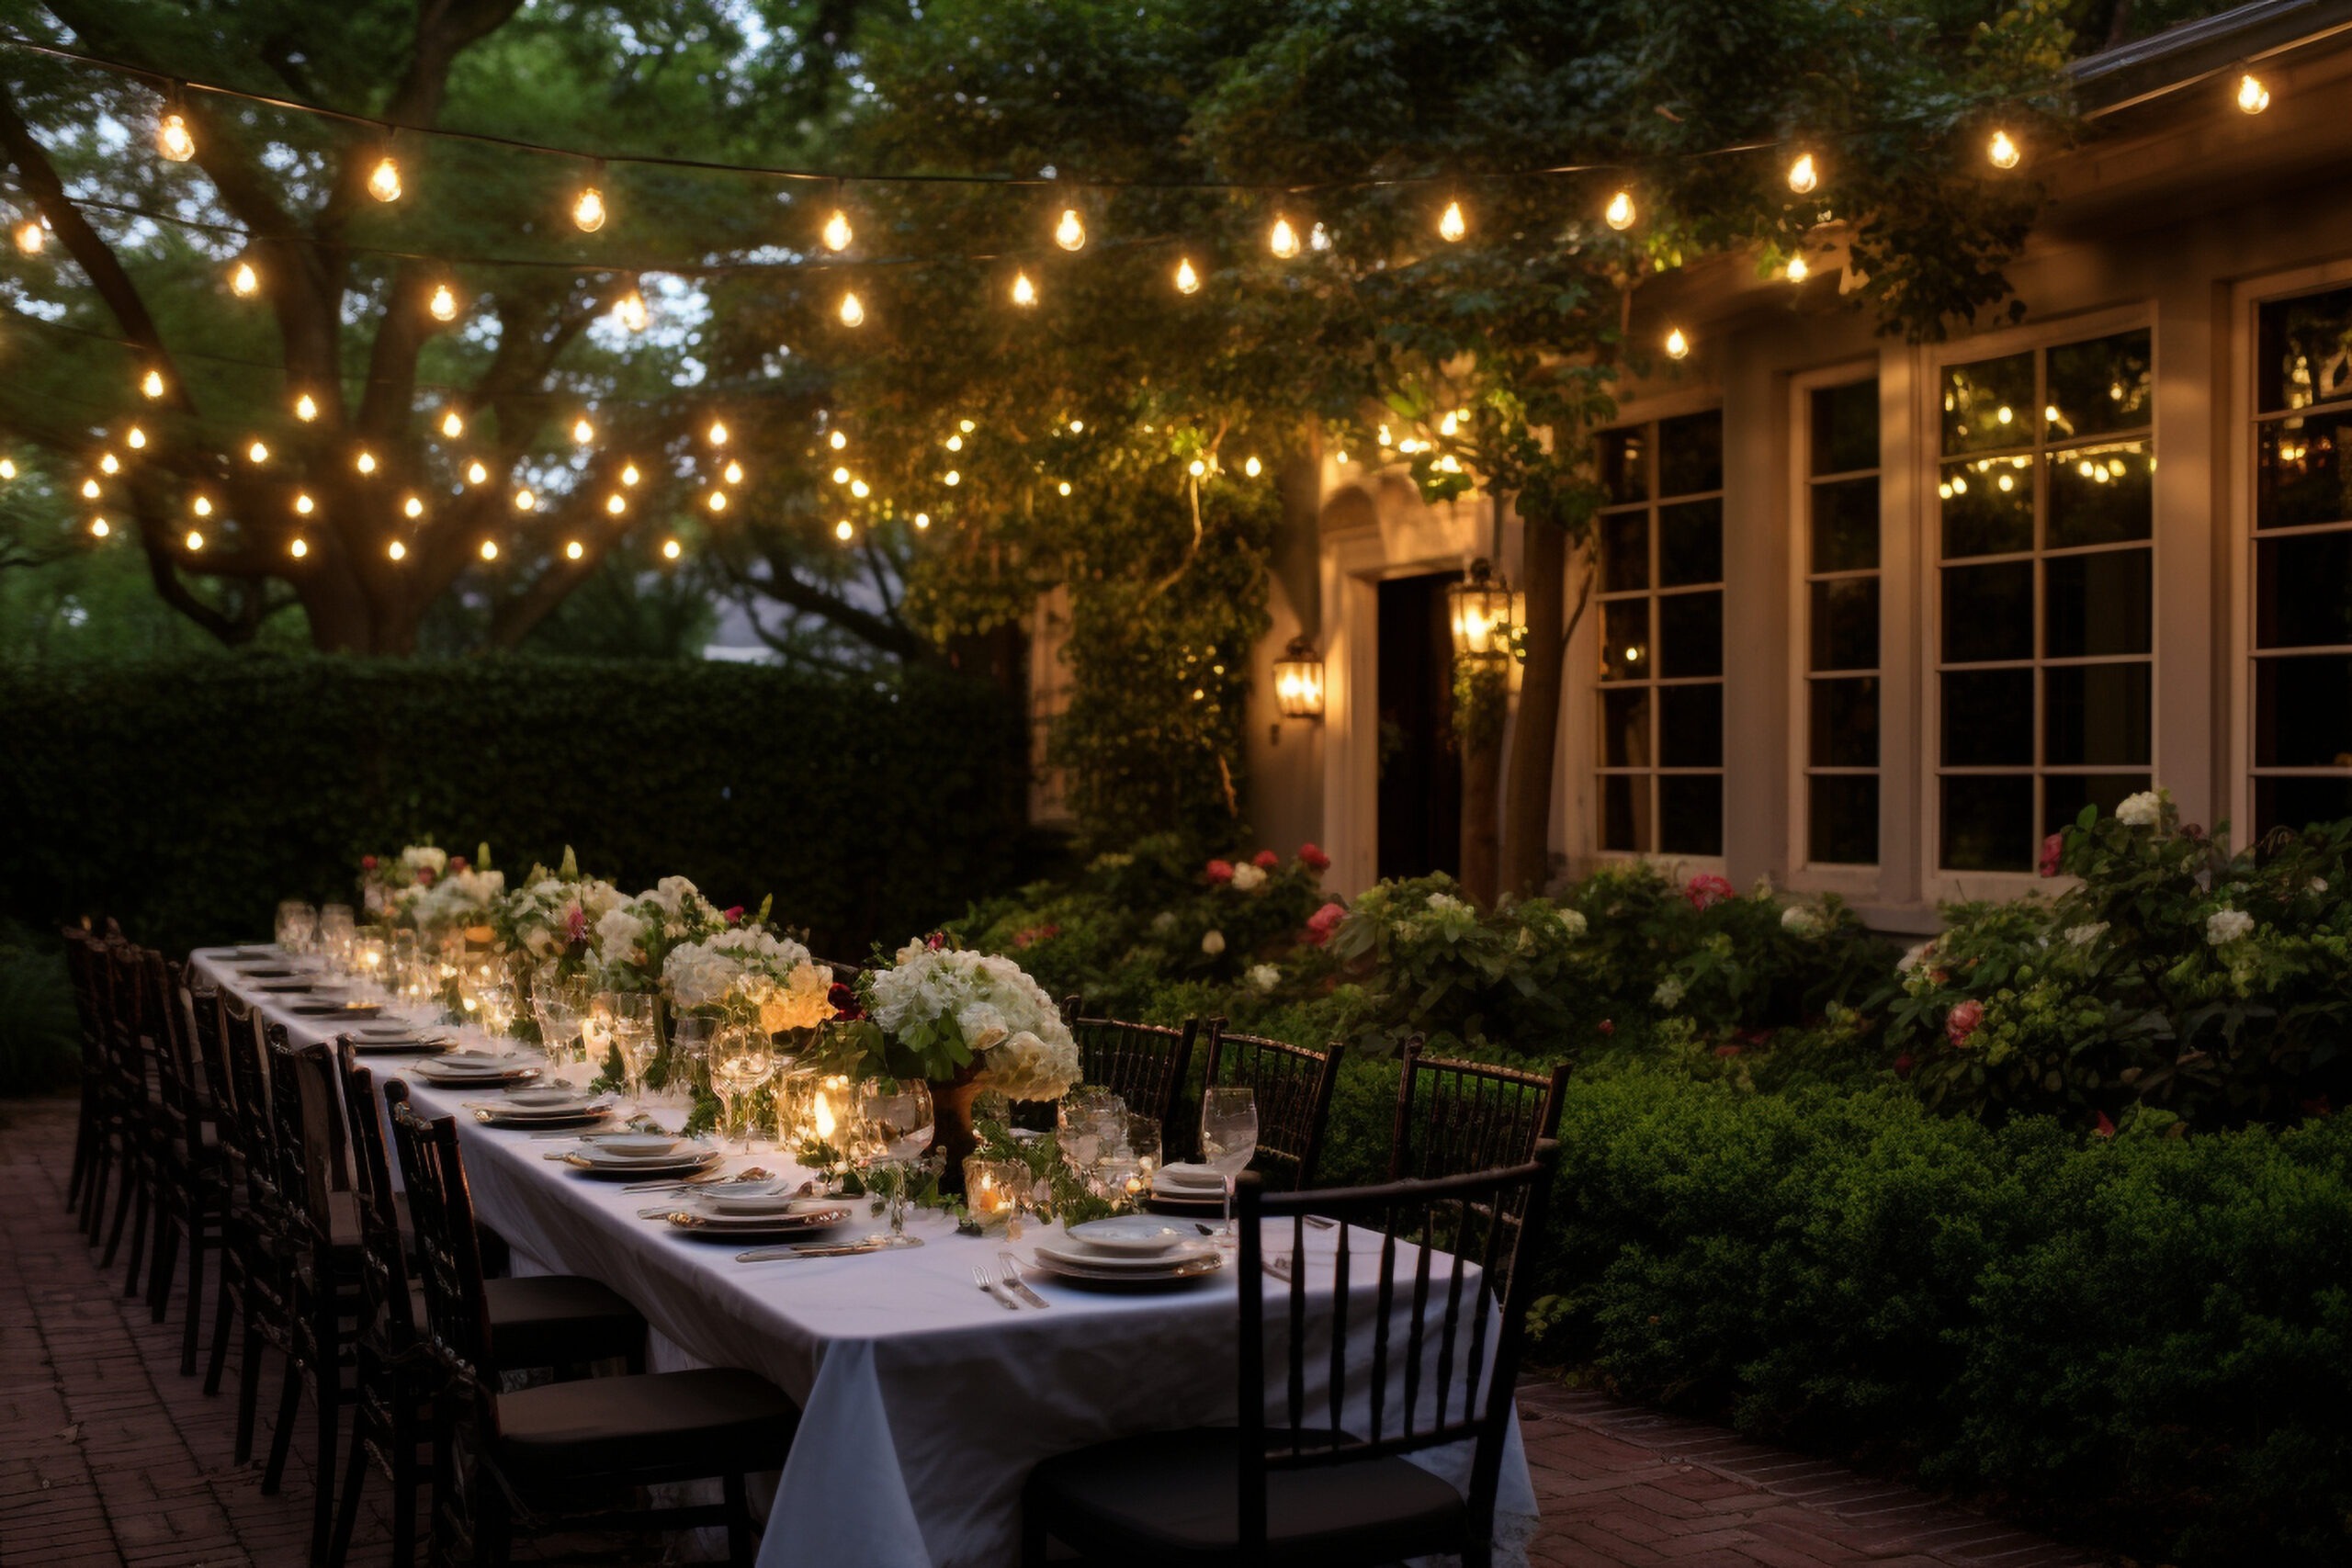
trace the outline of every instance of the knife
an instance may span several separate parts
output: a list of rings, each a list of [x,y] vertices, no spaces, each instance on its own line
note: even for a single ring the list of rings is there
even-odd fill
[[[876,1241],[821,1246],[797,1246],[754,1249],[738,1254],[736,1261],[746,1262],[842,1257],[884,1250],[887,1244]]]
[[[1000,1252],[1000,1258],[1005,1268],[1003,1282],[1032,1307],[1044,1308],[1049,1305],[1048,1302],[1025,1283],[1022,1277],[1017,1258],[1011,1250]]]

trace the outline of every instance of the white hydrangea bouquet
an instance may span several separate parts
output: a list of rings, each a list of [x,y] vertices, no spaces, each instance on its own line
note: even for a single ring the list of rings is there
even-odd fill
[[[489,941],[493,908],[505,893],[504,874],[482,864],[469,864],[459,857],[451,857],[445,873],[433,880],[410,907],[409,917],[419,931],[435,938],[461,933],[473,940]]]
[[[889,967],[870,971],[861,982],[867,1019],[888,1041],[889,1064],[901,1077],[922,1077],[934,1083],[965,1080],[1022,1100],[1057,1100],[1080,1080],[1082,1069],[1080,1050],[1051,998],[1035,980],[1008,957],[913,942],[899,951]]]
[[[662,964],[663,988],[673,1006],[681,1010],[713,1008],[749,1019],[755,1015],[760,1027],[769,1032],[811,1028],[833,1016],[831,968],[816,961],[805,945],[753,921],[671,947]]]
[[[609,988],[626,991],[651,991],[661,989],[667,956],[676,946],[715,935],[732,927],[741,919],[741,910],[720,911],[687,878],[675,875],[661,879],[655,887],[622,902],[599,916],[590,929],[589,939],[599,976]]]
[[[598,920],[621,906],[625,899],[611,882],[581,875],[573,853],[568,847],[561,865],[553,874],[537,865],[521,886],[509,890],[492,911],[492,923],[502,949],[527,955],[535,964],[555,963],[560,975],[574,972],[593,957],[591,939]]]

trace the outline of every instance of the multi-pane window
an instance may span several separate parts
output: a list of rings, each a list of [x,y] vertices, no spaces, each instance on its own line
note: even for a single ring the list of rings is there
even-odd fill
[[[2152,393],[2150,334],[2145,328],[1946,367],[1942,378],[1938,758],[1941,867],[1955,871],[2031,871],[2041,839],[2093,801],[2106,808],[2149,784],[2152,751]]]
[[[1813,863],[1872,864],[1878,860],[1881,673],[1881,571],[1878,383],[1874,378],[1813,389],[1807,394],[1804,565],[1806,586],[1806,859]]]
[[[2264,303],[2258,311],[2256,433],[2253,801],[2256,831],[2352,817],[2352,286]]]
[[[1600,844],[1606,850],[1713,856],[1723,851],[1723,649],[1722,422],[1719,411],[1610,430],[1600,436],[1599,468],[1608,502],[1599,519],[1600,647],[1599,668]]]

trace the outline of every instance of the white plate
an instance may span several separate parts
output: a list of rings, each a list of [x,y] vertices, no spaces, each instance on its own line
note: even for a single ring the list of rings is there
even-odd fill
[[[1155,1175],[1154,1187],[1174,1195],[1203,1196],[1223,1193],[1223,1178],[1208,1165],[1189,1162],[1164,1166]]]
[[[609,1108],[594,1102],[568,1100],[560,1103],[537,1105],[484,1102],[469,1108],[484,1111],[503,1123],[521,1124],[546,1121],[560,1121],[606,1113]]]
[[[565,1156],[565,1163],[596,1174],[660,1176],[678,1172],[694,1172],[707,1168],[722,1157],[718,1150],[691,1145],[654,1157],[621,1156],[590,1143]]]
[[[552,1086],[512,1089],[506,1091],[505,1100],[515,1108],[537,1109],[588,1104],[590,1099],[571,1089]]]
[[[829,1230],[851,1221],[853,1208],[837,1201],[827,1201],[803,1211],[785,1214],[722,1216],[687,1209],[673,1210],[662,1216],[666,1224],[687,1235],[714,1240],[746,1241],[768,1236],[784,1237],[804,1236]]]
[[[1195,1235],[1190,1244],[1177,1246],[1156,1255],[1136,1256],[1099,1252],[1082,1245],[1069,1245],[1052,1240],[1039,1240],[1035,1247],[1038,1258],[1057,1267],[1106,1272],[1122,1277],[1177,1277],[1193,1269],[1199,1259],[1216,1256],[1216,1248],[1206,1239]]]
[[[839,1207],[840,1200],[800,1197],[797,1184],[767,1183],[744,1185],[723,1190],[707,1190],[695,1194],[696,1201],[711,1214],[738,1217],[771,1217],[797,1212],[802,1205],[814,1205],[820,1208]]]
[[[1042,1246],[1025,1267],[1045,1275],[1077,1282],[1141,1288],[1188,1281],[1218,1272],[1224,1267],[1222,1256],[1213,1248],[1204,1255],[1185,1258],[1176,1264],[1146,1273],[1118,1267],[1117,1260],[1099,1256],[1091,1257],[1084,1262],[1061,1261],[1049,1257]]]
[[[593,1134],[584,1140],[579,1153],[598,1164],[620,1166],[662,1165],[706,1158],[716,1151],[697,1142],[672,1138],[661,1140],[666,1146],[656,1148],[615,1147],[615,1143],[639,1135],[620,1131]]]
[[[1165,1255],[1185,1241],[1199,1239],[1198,1232],[1190,1224],[1178,1224],[1148,1214],[1116,1215],[1082,1223],[1068,1228],[1067,1235],[1091,1253],[1148,1257]]]
[[[748,1209],[736,1206],[747,1201],[746,1196],[707,1190],[694,1193],[689,1201],[694,1210],[716,1224],[771,1225],[786,1221],[804,1224],[841,1223],[850,1217],[851,1204],[839,1198],[808,1198],[780,1194],[763,1200],[773,1206],[763,1209]]]

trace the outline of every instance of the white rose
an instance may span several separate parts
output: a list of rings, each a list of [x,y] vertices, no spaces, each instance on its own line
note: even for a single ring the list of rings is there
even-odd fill
[[[1679,1007],[1685,994],[1683,985],[1678,977],[1668,975],[1657,984],[1653,995],[1653,1002],[1660,1008],[1669,1010]]]
[[[1266,882],[1266,874],[1263,869],[1245,861],[1234,866],[1230,881],[1233,888],[1237,891],[1246,893],[1256,890]]]
[[[2117,807],[2114,814],[2118,820],[2131,827],[2155,827],[2162,819],[2162,798],[2157,792],[2139,792],[2126,797]]]
[[[1261,992],[1271,992],[1280,984],[1281,976],[1279,969],[1271,964],[1260,964],[1250,967],[1246,976],[1250,984]]]
[[[2205,926],[2206,939],[2210,944],[2218,947],[2250,935],[2256,925],[2255,918],[2247,912],[2226,908],[2215,912],[2208,918]]]
[[[1559,917],[1566,935],[1571,938],[1583,936],[1589,931],[1589,920],[1580,911],[1574,909],[1559,910]]]
[[[966,1044],[978,1053],[987,1051],[1004,1042],[1012,1032],[1001,1010],[990,1003],[976,1002],[962,1009],[956,1016],[957,1026]]]
[[[1817,933],[1822,928],[1822,923],[1817,914],[1810,908],[1801,905],[1792,905],[1781,910],[1781,922],[1784,930],[1800,936],[1808,936]]]
[[[1898,973],[1905,975],[1917,974],[1924,968],[1928,957],[1934,946],[1931,940],[1913,946],[1906,950],[1897,965]]]
[[[2308,885],[2309,891],[2315,895],[2324,895],[2328,891],[2329,884],[2325,878],[2318,876],[2312,877]]]
[[[1226,940],[1220,931],[1212,929],[1202,937],[1201,949],[1204,953],[1212,956],[1220,955],[1226,950]]]

